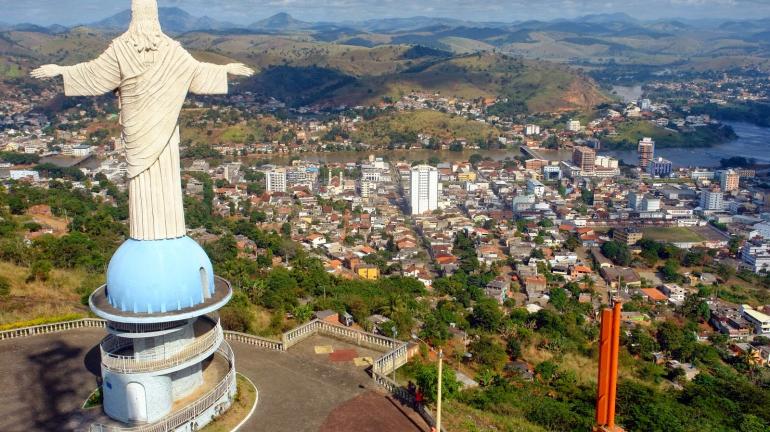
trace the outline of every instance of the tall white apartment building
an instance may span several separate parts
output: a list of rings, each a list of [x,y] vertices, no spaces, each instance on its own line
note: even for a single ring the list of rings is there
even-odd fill
[[[273,170],[266,173],[266,185],[267,191],[272,193],[279,192],[287,192],[287,172],[285,168],[278,168]]]
[[[428,213],[438,209],[438,179],[439,177],[438,170],[434,167],[426,165],[420,165],[412,168],[411,173],[410,191],[411,203],[411,214],[416,215]]]

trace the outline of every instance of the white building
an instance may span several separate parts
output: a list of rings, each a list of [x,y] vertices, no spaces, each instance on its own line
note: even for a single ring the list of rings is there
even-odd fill
[[[661,200],[649,195],[645,195],[642,200],[640,208],[637,210],[644,212],[656,212],[660,210],[661,206]]]
[[[573,132],[577,132],[581,131],[582,127],[581,122],[578,120],[571,120],[567,122],[567,130]]]
[[[527,179],[527,190],[529,194],[532,194],[539,198],[543,197],[545,193],[545,185],[537,180],[531,179]]]
[[[365,181],[361,181],[361,198],[368,198],[376,195],[377,191],[377,184],[373,182]]]
[[[598,167],[609,169],[619,169],[619,160],[606,156],[597,156],[594,164]]]
[[[534,135],[538,135],[542,132],[540,126],[532,124],[530,124],[525,126],[525,135],[528,136]]]
[[[562,178],[562,173],[561,168],[557,165],[547,165],[542,168],[543,176],[546,181],[561,180]]]
[[[367,169],[362,171],[362,181],[369,182],[377,183],[381,182],[382,171],[378,169]]]
[[[266,187],[267,191],[272,193],[279,192],[287,192],[287,172],[285,168],[279,168],[274,170],[266,172]]]
[[[668,296],[669,300],[672,304],[679,305],[684,303],[686,294],[685,290],[681,286],[674,284],[665,284],[661,289],[662,292]]]
[[[73,156],[78,157],[85,157],[90,155],[94,152],[93,151],[92,147],[88,145],[80,145],[72,147],[72,152]]]
[[[719,211],[723,210],[724,206],[723,197],[723,193],[719,190],[704,190],[701,194],[700,205],[701,209],[705,211]]]
[[[438,180],[439,174],[437,168],[427,165],[419,165],[411,168],[410,194],[411,202],[411,214],[416,215],[428,213],[438,209]]]
[[[741,305],[741,313],[744,319],[745,319],[755,327],[755,333],[761,335],[766,335],[770,334],[770,316],[756,310],[747,305]]]
[[[770,244],[757,242],[747,242],[742,249],[741,256],[743,262],[750,267],[752,271],[756,273],[765,272],[770,269]]]

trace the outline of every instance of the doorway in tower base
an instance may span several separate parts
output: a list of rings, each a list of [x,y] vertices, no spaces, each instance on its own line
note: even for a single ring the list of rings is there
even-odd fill
[[[133,382],[128,384],[126,388],[127,404],[127,410],[129,421],[136,422],[147,422],[148,417],[147,412],[147,402],[145,389],[143,385],[138,383]]]

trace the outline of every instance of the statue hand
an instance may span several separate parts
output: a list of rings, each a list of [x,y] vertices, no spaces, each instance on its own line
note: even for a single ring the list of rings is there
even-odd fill
[[[254,75],[255,71],[241,63],[234,63],[226,66],[228,73],[232,75],[249,77]]]
[[[33,78],[40,79],[47,79],[56,77],[62,75],[63,71],[63,67],[58,65],[51,64],[45,65],[33,70],[30,74]]]

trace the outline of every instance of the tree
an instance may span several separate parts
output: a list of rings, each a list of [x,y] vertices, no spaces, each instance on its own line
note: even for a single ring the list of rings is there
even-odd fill
[[[667,260],[665,265],[659,268],[660,273],[664,281],[669,282],[678,282],[683,278],[679,273],[679,263],[672,259]]]
[[[550,361],[544,361],[536,366],[535,372],[544,382],[549,382],[555,378],[557,374],[559,369],[557,365]]]
[[[297,305],[292,310],[292,314],[297,322],[300,324],[307,322],[312,318],[313,312],[312,308],[308,305]]]
[[[431,314],[426,317],[421,334],[422,338],[429,341],[435,345],[443,345],[449,338],[449,325],[444,321],[437,318],[435,314]]]
[[[520,342],[516,339],[510,338],[507,343],[507,352],[511,359],[515,360],[521,357],[522,353],[521,346]]]
[[[476,304],[470,317],[470,322],[472,326],[478,328],[491,332],[498,329],[503,319],[503,315],[497,302],[491,299],[484,299]]]
[[[28,282],[37,281],[48,281],[53,266],[50,260],[41,259],[33,262],[32,266],[31,266],[29,275],[27,279]]]
[[[474,361],[481,365],[488,367],[494,370],[499,370],[504,366],[508,359],[506,352],[502,345],[496,340],[488,336],[482,336],[471,344],[469,348],[473,355]]]
[[[725,282],[734,277],[736,272],[734,268],[728,265],[724,264],[719,264],[716,271],[717,275]]]
[[[427,402],[432,403],[436,401],[437,395],[438,373],[438,368],[436,364],[421,364],[416,366],[415,377],[416,383],[423,393]],[[452,368],[444,366],[442,373],[442,400],[450,400],[454,398],[459,394],[460,384],[456,377],[455,371]]]
[[[632,257],[627,245],[613,240],[609,242],[604,243],[601,248],[602,253],[618,265],[627,266],[631,264]]]
[[[568,298],[566,290],[562,288],[556,288],[551,290],[550,294],[550,298],[549,302],[559,311],[563,311],[566,309],[568,302]]]

